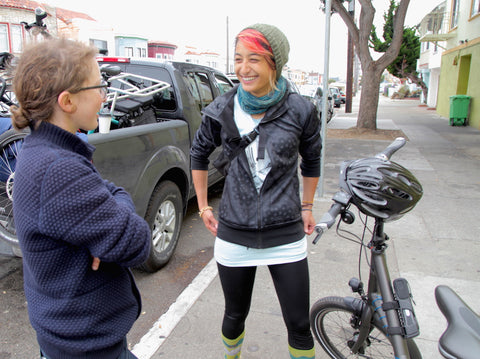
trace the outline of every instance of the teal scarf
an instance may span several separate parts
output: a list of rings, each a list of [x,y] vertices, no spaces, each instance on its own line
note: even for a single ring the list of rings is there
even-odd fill
[[[276,89],[266,95],[261,97],[257,97],[246,91],[245,91],[241,85],[239,86],[237,91],[239,103],[242,109],[247,113],[251,115],[254,114],[258,114],[266,112],[267,109],[276,104],[282,99],[284,95],[287,90],[287,82],[284,77],[280,77],[276,85]]]

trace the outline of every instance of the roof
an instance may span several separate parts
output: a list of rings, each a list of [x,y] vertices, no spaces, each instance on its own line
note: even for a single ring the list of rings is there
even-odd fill
[[[62,21],[66,23],[73,19],[83,19],[92,21],[96,21],[95,19],[91,17],[87,14],[79,12],[69,10],[60,8],[56,8],[56,10],[57,18]]]
[[[150,45],[154,45],[163,47],[167,47],[175,49],[179,48],[177,46],[177,45],[164,41],[154,40],[149,40],[148,43]]]
[[[0,0],[0,6],[26,10],[33,11],[38,7],[46,8],[45,7],[46,4],[30,0]],[[84,13],[69,10],[60,8],[56,8],[56,15],[58,19],[66,23],[70,22],[73,19],[83,19],[92,21],[96,21],[95,19]]]
[[[37,1],[25,0],[0,0],[0,6],[15,8],[20,9],[30,10],[34,11],[36,7],[41,7],[41,3],[35,2]]]

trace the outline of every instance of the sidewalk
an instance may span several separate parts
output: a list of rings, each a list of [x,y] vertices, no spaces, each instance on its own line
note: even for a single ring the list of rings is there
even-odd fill
[[[397,221],[386,224],[385,229],[390,236],[389,259],[390,274],[393,278],[402,276],[408,279],[417,305],[415,310],[420,324],[420,337],[416,340],[425,359],[438,358],[437,341],[445,327],[445,321],[435,302],[434,287],[443,283],[454,288],[473,309],[480,313],[480,290],[480,220],[480,131],[469,127],[450,127],[447,120],[419,105],[418,101],[381,99],[377,125],[383,129],[401,129],[408,139],[406,146],[394,155],[393,159],[412,171],[424,186],[424,196],[414,210]],[[205,290],[166,338],[157,338],[162,344],[151,358],[223,359],[220,331],[224,303],[218,276],[213,272]],[[251,311],[246,326],[246,335],[241,359],[288,359],[287,336],[274,288],[266,268],[259,268],[256,281]],[[315,247],[309,239],[309,259],[311,278],[311,304],[321,297],[331,295],[351,295],[347,282],[352,276],[357,276],[359,246],[339,237],[332,228]],[[314,217],[319,219],[331,204],[330,198],[336,190],[340,161],[374,155],[386,147],[389,141],[358,140],[326,138],[324,196],[315,198]],[[356,113],[343,114],[343,106],[329,126],[339,128],[355,127]],[[328,358],[316,342],[317,358]],[[358,234],[359,218],[356,223],[346,228]],[[207,270],[216,270],[212,261]]]

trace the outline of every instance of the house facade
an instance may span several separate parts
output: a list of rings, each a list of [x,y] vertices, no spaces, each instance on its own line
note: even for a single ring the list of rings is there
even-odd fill
[[[421,52],[420,57],[417,62],[417,69],[428,89],[427,99],[422,92],[421,96],[421,102],[432,108],[436,108],[440,77],[441,61],[443,52],[446,47],[446,40],[454,35],[449,33],[449,17],[446,8],[446,1],[443,1],[428,14],[423,18],[419,25],[418,30],[421,40]]]
[[[16,56],[20,54],[27,43],[40,39],[44,36],[37,31],[29,32],[25,30],[25,24],[30,24],[36,22],[35,8],[40,7],[40,3],[34,1],[24,0],[0,0],[0,52],[9,52]],[[56,9],[45,5],[43,7],[48,16],[42,20],[48,28],[48,33],[54,36],[57,36],[57,30]]]
[[[431,58],[430,73],[430,82],[438,82],[438,89],[436,101],[429,97],[430,104],[435,104],[437,113],[443,117],[449,118],[452,96],[459,95],[470,95],[469,125],[480,129],[480,72],[474,70],[480,66],[480,0],[446,0],[445,5],[443,25],[447,31],[442,31],[436,34],[432,32],[421,37],[421,41],[444,47],[440,60],[440,67],[438,71],[438,60],[435,56]],[[419,65],[423,65],[420,58]],[[436,91],[432,91],[432,97]],[[438,79],[436,75],[439,70]]]

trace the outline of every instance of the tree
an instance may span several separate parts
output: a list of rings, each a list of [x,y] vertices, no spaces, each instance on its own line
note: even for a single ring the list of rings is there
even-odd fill
[[[417,27],[408,27],[403,29],[403,40],[397,57],[387,68],[389,73],[401,79],[407,79],[421,87],[424,95],[424,99],[426,100],[428,92],[428,88],[416,70],[416,63],[420,55],[420,51],[421,45],[419,37],[416,35]],[[370,40],[372,48],[377,52],[384,52],[389,47],[393,33],[393,14],[397,6],[394,0],[391,0],[389,9],[384,15],[385,23],[383,29],[383,37],[384,41],[380,40],[377,35],[375,26],[373,26]]]
[[[361,64],[362,74],[363,78],[359,112],[357,122],[357,128],[360,130],[364,129],[376,130],[376,120],[379,96],[379,86],[381,77],[383,72],[396,58],[400,49],[403,37],[403,27],[408,6],[410,0],[401,0],[393,15],[392,32],[393,36],[388,47],[381,57],[374,61],[370,51],[369,41],[374,19],[375,11],[371,0],[357,0],[360,4],[361,8],[358,27],[350,14],[344,4],[345,0],[332,0],[332,9],[339,14],[346,25],[349,31],[355,45],[355,51]]]

